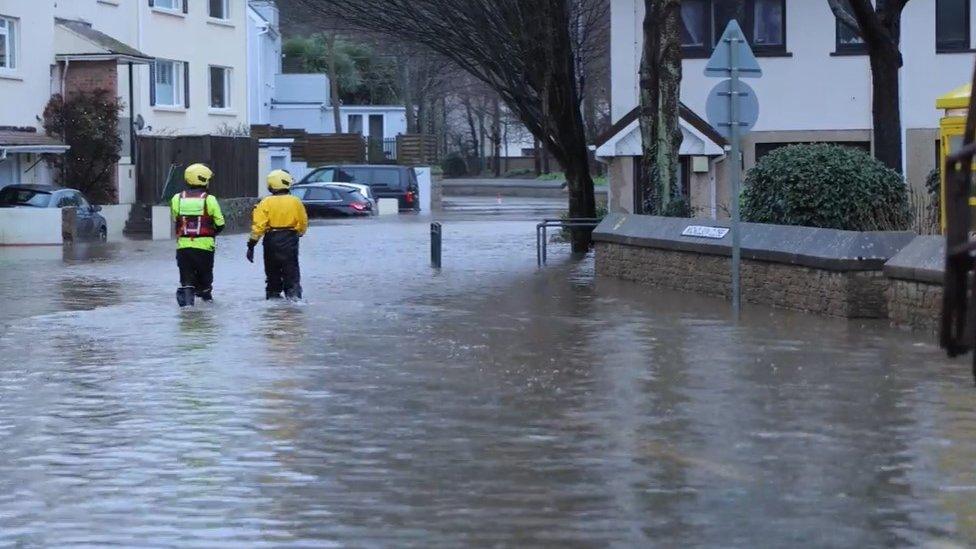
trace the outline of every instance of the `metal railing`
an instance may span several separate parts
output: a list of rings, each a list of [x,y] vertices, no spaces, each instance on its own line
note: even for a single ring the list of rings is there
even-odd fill
[[[563,229],[584,228],[592,229],[597,227],[602,220],[598,218],[569,218],[565,219],[545,219],[536,226],[537,264],[540,268],[547,263],[548,249],[548,228],[555,228]]]

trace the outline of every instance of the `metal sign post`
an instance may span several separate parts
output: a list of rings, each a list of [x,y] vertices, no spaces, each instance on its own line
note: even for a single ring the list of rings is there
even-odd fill
[[[709,102],[714,107],[709,109],[709,122],[730,139],[730,170],[732,222],[732,244],[731,277],[733,313],[738,319],[741,309],[741,241],[740,220],[741,152],[741,138],[755,123],[758,118],[758,102],[752,89],[741,82],[741,78],[757,78],[762,75],[762,71],[737,22],[731,20],[705,69],[706,76],[729,77],[730,81],[721,83],[713,89]],[[751,97],[752,101],[743,102],[742,99]]]

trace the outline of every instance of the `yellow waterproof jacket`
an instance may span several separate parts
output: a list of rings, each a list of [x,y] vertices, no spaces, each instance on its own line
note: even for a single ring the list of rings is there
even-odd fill
[[[206,212],[213,220],[214,227],[219,228],[224,226],[225,220],[216,197],[208,193],[205,200],[192,197],[182,198],[180,192],[171,198],[171,217],[174,224],[180,216],[198,216]],[[191,248],[214,252],[216,246],[215,237],[179,237],[177,249]]]
[[[250,238],[254,241],[258,241],[269,230],[287,229],[296,231],[300,237],[304,235],[308,226],[308,217],[304,206],[298,198],[289,194],[280,194],[266,197],[256,206],[253,212],[253,220]]]

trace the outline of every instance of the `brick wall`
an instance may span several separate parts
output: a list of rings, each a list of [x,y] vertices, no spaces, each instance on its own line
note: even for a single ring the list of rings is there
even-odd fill
[[[100,89],[109,90],[114,96],[118,89],[118,69],[115,61],[88,61],[80,62],[76,61],[68,64],[65,79],[65,93],[69,96],[73,93],[90,92]]]
[[[917,281],[890,279],[888,285],[887,292],[889,319],[893,325],[900,327],[923,331],[935,332],[939,330],[942,309],[943,289],[941,285]]]
[[[854,271],[840,272],[794,265],[752,260],[742,260],[742,297],[744,301],[787,309],[847,318],[887,318],[886,280],[880,271]],[[596,269],[598,276],[614,277],[654,286],[729,298],[731,293],[731,277],[730,258],[716,255],[642,247],[606,242],[596,242]]]

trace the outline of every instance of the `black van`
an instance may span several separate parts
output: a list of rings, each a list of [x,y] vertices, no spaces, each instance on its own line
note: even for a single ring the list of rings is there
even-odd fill
[[[394,198],[398,199],[400,211],[419,211],[420,207],[419,198],[419,185],[414,170],[410,167],[383,165],[336,165],[316,168],[304,177],[297,185],[311,183],[334,182],[342,182],[362,184],[370,187],[375,198]]]

